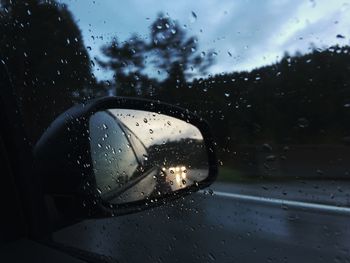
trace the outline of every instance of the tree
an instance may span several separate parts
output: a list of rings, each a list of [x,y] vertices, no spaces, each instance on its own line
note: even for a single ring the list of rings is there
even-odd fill
[[[1,0],[0,11],[0,59],[7,65],[14,87],[27,131],[34,142],[57,116],[66,110],[76,102],[83,100],[80,92],[90,90],[95,81],[92,76],[89,56],[83,44],[81,33],[72,16],[65,5],[58,4],[54,1],[28,0],[17,1]]]
[[[149,41],[141,39],[135,35],[123,43],[119,43],[116,39],[102,48],[103,54],[108,58],[107,61],[99,60],[99,64],[104,68],[114,71],[114,81],[117,88],[117,94],[122,95],[135,96],[139,95],[144,96],[151,96],[158,95],[162,97],[176,95],[170,90],[173,88],[185,88],[189,79],[194,75],[205,74],[207,69],[213,64],[214,57],[210,51],[207,56],[203,51],[200,55],[198,50],[198,41],[196,37],[192,36],[188,37],[186,33],[177,22],[166,16],[160,13],[150,27],[150,34]]]
[[[145,67],[144,60],[144,54],[146,50],[146,44],[140,39],[136,36],[133,36],[127,41],[122,44],[115,38],[110,45],[104,46],[102,49],[102,53],[109,58],[109,62],[103,62],[102,60],[98,60],[98,63],[104,68],[108,68],[114,71],[115,84],[116,82],[118,87],[117,95],[136,96],[137,94],[137,83],[144,81],[147,81],[147,77],[142,73]]]
[[[179,23],[171,19],[171,18],[160,13],[151,26],[151,32],[150,36],[151,42],[148,47],[150,51],[154,52],[156,57],[154,63],[158,68],[164,70],[170,77],[172,72],[180,72],[184,75],[179,78],[188,79],[194,75],[203,75],[207,73],[206,70],[211,66],[214,61],[213,51],[210,51],[206,56],[206,52],[198,53],[198,39],[194,36],[187,36],[186,33],[179,24]]]

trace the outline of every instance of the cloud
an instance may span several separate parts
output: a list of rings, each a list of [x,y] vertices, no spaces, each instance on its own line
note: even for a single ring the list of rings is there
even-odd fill
[[[144,38],[148,37],[149,27],[153,20],[159,12],[167,13],[170,17],[184,25],[188,34],[197,36],[200,44],[199,50],[215,49],[218,54],[216,64],[211,69],[211,74],[222,72],[248,70],[275,62],[281,58],[286,51],[292,54],[297,51],[307,53],[312,43],[320,47],[338,44],[342,45],[349,44],[350,28],[349,5],[348,1],[338,0],[314,0],[310,1],[294,0],[242,0],[238,1],[224,0],[191,1],[185,0],[167,1],[147,0],[141,1],[137,0],[121,1],[110,0],[100,1],[85,1],[83,6],[80,1],[61,0],[65,2],[73,13],[83,33],[85,44],[91,47],[90,56],[101,56],[100,48],[116,36],[121,40],[125,40],[135,32]],[[96,70],[95,75],[101,79],[111,77],[107,74]],[[346,35],[345,39],[336,38],[337,34]],[[195,20],[191,12],[195,12]]]

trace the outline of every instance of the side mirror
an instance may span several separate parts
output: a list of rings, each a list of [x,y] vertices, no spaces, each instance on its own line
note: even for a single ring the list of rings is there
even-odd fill
[[[73,107],[57,118],[43,135],[35,147],[34,152],[36,168],[42,179],[44,194],[53,201],[56,210],[63,215],[78,219],[114,216],[134,212],[162,204],[166,201],[180,197],[208,186],[215,180],[217,173],[217,161],[214,148],[214,143],[207,124],[204,120],[186,110],[159,102],[144,100],[124,98],[108,97]]]

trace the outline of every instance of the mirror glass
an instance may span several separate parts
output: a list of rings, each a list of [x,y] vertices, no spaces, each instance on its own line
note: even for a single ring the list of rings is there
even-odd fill
[[[146,111],[125,109],[111,109],[98,112],[91,116],[89,123],[90,147],[94,173],[97,189],[103,200],[112,204],[122,204],[147,199],[154,200],[165,194],[173,192],[190,186],[206,179],[209,175],[208,156],[202,134],[195,126],[182,120],[166,115]]]

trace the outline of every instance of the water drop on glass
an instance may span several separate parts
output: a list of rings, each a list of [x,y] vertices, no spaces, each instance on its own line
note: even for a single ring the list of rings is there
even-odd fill
[[[193,11],[192,10],[190,19],[191,23],[194,23],[197,19],[197,14]]]

